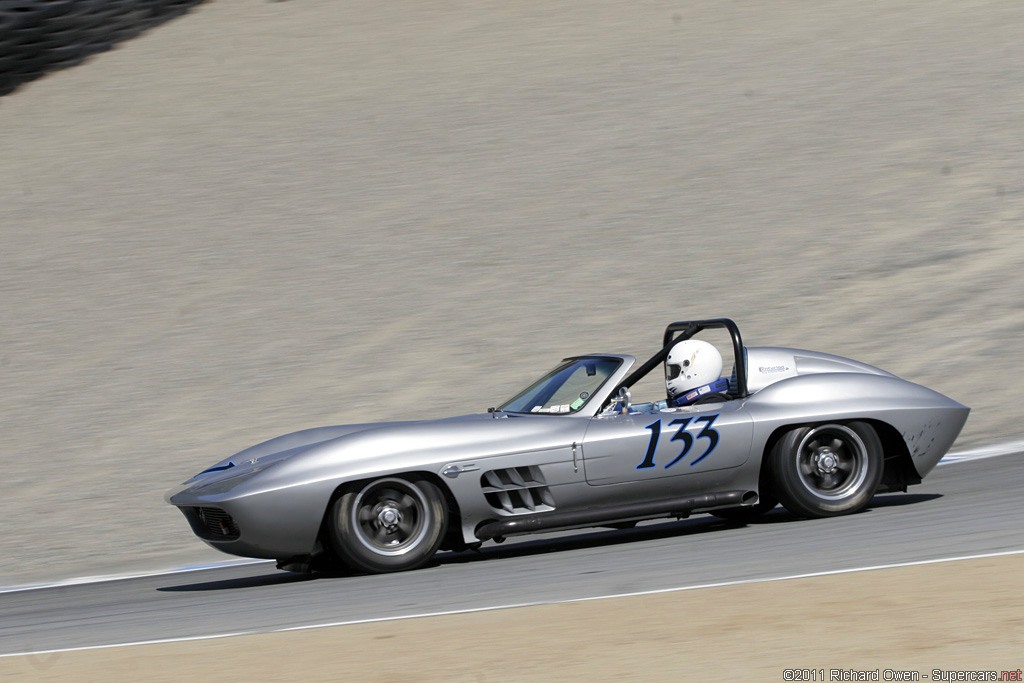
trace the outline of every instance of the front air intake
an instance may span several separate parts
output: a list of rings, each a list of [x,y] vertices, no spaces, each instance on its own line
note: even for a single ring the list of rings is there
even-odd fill
[[[182,509],[197,536],[206,540],[219,541],[236,540],[240,535],[240,531],[230,514],[218,508],[208,507],[190,507]]]

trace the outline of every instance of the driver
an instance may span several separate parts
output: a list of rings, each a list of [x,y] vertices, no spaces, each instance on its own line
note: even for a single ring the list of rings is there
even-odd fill
[[[728,379],[720,378],[723,366],[722,356],[712,344],[704,341],[691,339],[680,342],[671,349],[665,361],[666,371],[666,386],[669,398],[668,405],[678,407],[706,401],[710,399],[718,401],[727,400],[721,394],[727,391],[729,387]]]

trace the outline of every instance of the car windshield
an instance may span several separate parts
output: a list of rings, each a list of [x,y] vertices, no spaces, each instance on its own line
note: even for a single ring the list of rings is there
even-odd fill
[[[614,358],[575,358],[566,360],[533,384],[499,407],[499,410],[507,412],[562,414],[572,413],[581,409],[619,366],[622,361]]]

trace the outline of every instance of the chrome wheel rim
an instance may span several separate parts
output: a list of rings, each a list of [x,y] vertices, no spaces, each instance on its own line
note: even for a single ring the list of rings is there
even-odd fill
[[[795,454],[798,474],[801,482],[807,490],[817,497],[830,501],[841,500],[857,490],[867,478],[868,470],[867,449],[862,439],[851,429],[843,425],[831,424],[812,428],[801,440]]]
[[[362,489],[353,502],[355,534],[361,545],[376,554],[386,556],[401,556],[415,549],[428,533],[427,515],[428,501],[420,489],[404,479],[390,478],[374,481]]]

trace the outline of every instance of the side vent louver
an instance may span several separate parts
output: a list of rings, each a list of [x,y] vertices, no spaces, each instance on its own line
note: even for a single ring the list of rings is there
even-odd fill
[[[555,509],[553,497],[538,467],[530,466],[487,471],[482,476],[481,483],[486,499],[493,508],[514,514],[519,513],[529,513],[547,511]]]

